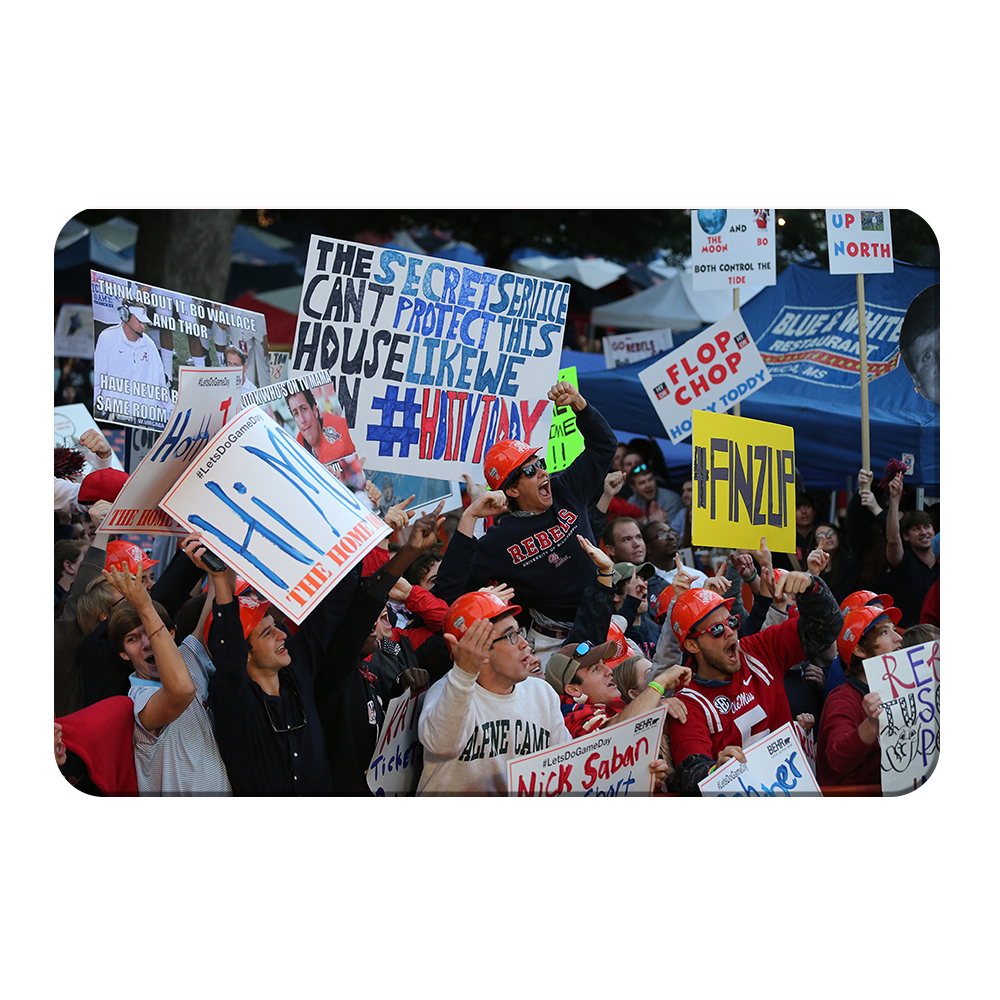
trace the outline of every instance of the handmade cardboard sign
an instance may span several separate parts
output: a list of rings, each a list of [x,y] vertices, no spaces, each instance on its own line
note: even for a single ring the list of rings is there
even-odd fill
[[[672,332],[669,328],[614,335],[606,335],[603,339],[603,347],[606,369],[610,369],[630,365],[670,350],[673,346]]]
[[[89,453],[79,445],[79,437],[87,430],[100,430],[84,404],[79,403],[54,407],[54,442],[56,447],[79,448],[85,457]],[[111,468],[121,470],[123,465],[112,448]],[[94,470],[89,461],[85,461],[81,475],[85,476]]]
[[[737,309],[731,314],[639,372],[639,378],[672,443],[677,443],[689,436],[692,430],[692,411],[705,410],[717,413],[723,412],[770,381],[770,375]]]
[[[160,508],[160,501],[198,457],[215,434],[220,431],[239,406],[242,372],[235,368],[185,368],[179,370],[177,400],[167,425],[128,480],[101,526],[101,532],[185,535],[188,531]]]
[[[367,783],[376,797],[408,796],[414,794],[422,770],[423,750],[417,735],[417,726],[427,688],[417,693],[410,687],[403,694],[391,700],[385,711],[385,719],[367,771]]]
[[[528,756],[512,759],[508,764],[508,788],[510,796],[519,797],[568,795],[587,796],[650,796],[654,790],[654,777],[648,768],[658,755],[666,709],[662,707],[651,712],[605,727],[590,735]]]
[[[208,368],[226,365],[232,360],[250,389],[269,381],[269,370],[264,361],[266,334],[264,315],[91,270],[91,289],[93,309],[94,415],[96,420],[162,431],[177,399],[179,368],[203,365]],[[243,360],[234,353],[227,357],[234,347]]]
[[[776,283],[774,213],[772,209],[700,209],[691,211],[692,261],[692,289],[696,292],[746,286],[772,285]]]
[[[546,466],[549,472],[556,472],[567,468],[583,451],[585,446],[582,432],[577,428],[576,413],[569,405],[564,407],[553,407],[551,428],[546,460]],[[574,367],[561,369],[558,374],[558,381],[567,381],[578,388],[578,370]]]
[[[337,395],[358,450],[378,469],[457,481],[470,464],[477,465],[494,441],[513,436],[530,444],[548,441],[551,411],[547,394],[557,377],[569,295],[569,284],[465,264],[458,264],[393,249],[368,246],[314,235],[310,242],[290,367],[293,376],[326,368],[335,375]]]
[[[793,723],[786,723],[745,749],[746,764],[732,758],[698,784],[704,797],[737,797],[822,796],[821,790],[815,779],[813,771],[803,752]]]
[[[882,711],[879,716],[879,743],[881,750],[881,782],[883,795],[897,795],[914,790],[926,781],[937,764],[939,749],[940,693],[940,645],[937,640],[924,644],[902,648],[894,652],[864,660],[865,675],[870,691],[878,692],[882,700]]]
[[[243,409],[235,419],[222,428],[164,498],[159,506],[191,531],[201,532],[209,548],[298,624],[390,530],[364,499],[345,487],[258,406]]]
[[[830,274],[893,273],[893,260],[890,217],[890,209],[859,209],[833,210],[827,209],[826,220]]]
[[[794,430],[788,426],[746,418],[694,410],[693,463],[692,542],[697,546],[756,549],[764,535],[771,551],[794,552],[796,546]]]

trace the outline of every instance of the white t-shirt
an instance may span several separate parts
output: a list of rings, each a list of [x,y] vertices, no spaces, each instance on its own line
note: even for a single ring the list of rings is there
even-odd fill
[[[477,683],[477,677],[453,665],[449,673],[432,685],[426,694],[418,725],[419,739],[424,748],[424,763],[416,795],[454,794],[507,795],[507,764],[509,760],[571,741],[555,690],[543,679],[531,677],[516,685],[512,693],[505,695],[491,693]]]
[[[169,399],[162,399],[163,392],[135,392],[135,382],[163,390],[168,386],[159,349],[145,332],[135,342],[128,340],[122,323],[103,330],[98,338],[94,358],[95,396],[105,400],[103,404],[95,398],[96,409],[123,423],[141,423],[150,417],[142,417],[148,407],[164,408],[168,417],[173,404]],[[127,404],[124,410],[118,405],[122,400]]]

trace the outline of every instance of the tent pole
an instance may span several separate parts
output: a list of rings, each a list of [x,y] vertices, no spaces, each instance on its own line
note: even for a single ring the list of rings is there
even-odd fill
[[[869,417],[868,377],[865,305],[864,276],[861,272],[856,275],[857,287],[859,328],[861,404],[862,458],[862,468],[870,470],[870,440]]]
[[[738,286],[733,289],[733,311],[735,312],[739,310],[740,306],[740,294]],[[733,408],[733,414],[739,417],[741,412],[740,407],[740,402],[738,399]]]

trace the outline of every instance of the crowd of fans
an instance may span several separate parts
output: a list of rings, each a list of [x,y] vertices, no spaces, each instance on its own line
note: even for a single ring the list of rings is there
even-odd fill
[[[652,772],[657,790],[697,795],[699,782],[761,735],[793,720],[814,736],[820,785],[878,785],[878,698],[865,683],[864,658],[938,637],[939,527],[937,506],[918,510],[899,463],[890,462],[880,482],[866,469],[837,517],[801,488],[796,499],[796,551],[772,554],[765,535],[754,550],[696,550],[691,535],[692,482],[673,483],[654,441],[619,442],[606,421],[569,383],[560,382],[548,393],[555,406],[572,406],[587,447],[567,470],[549,475],[542,450],[512,439],[498,442],[466,476],[462,510],[410,516],[403,501],[387,508],[373,483],[365,491],[394,533],[352,570],[297,628],[229,567],[212,565],[197,533],[171,542],[165,559],[98,529],[128,476],[111,468],[112,448],[97,430],[82,435],[79,449],[56,448],[54,750],[61,773],[79,789],[95,795],[368,795],[367,771],[390,700],[407,690],[426,691],[417,726],[422,759],[416,794],[507,794],[507,762],[665,705],[667,723]]]

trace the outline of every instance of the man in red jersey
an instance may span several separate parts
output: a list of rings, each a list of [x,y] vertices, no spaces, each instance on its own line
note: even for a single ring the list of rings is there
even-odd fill
[[[738,638],[740,619],[731,612],[732,602],[705,588],[691,588],[676,600],[671,615],[671,626],[683,652],[691,658],[694,671],[692,682],[677,694],[688,705],[686,720],[669,719],[669,729],[680,789],[685,794],[698,794],[698,782],[732,756],[745,761],[743,749],[792,719],[783,683],[786,670],[830,646],[838,637],[844,619],[826,584],[809,573],[796,571],[784,574],[775,586],[775,597],[783,593],[796,594],[799,616],[743,639]]]

